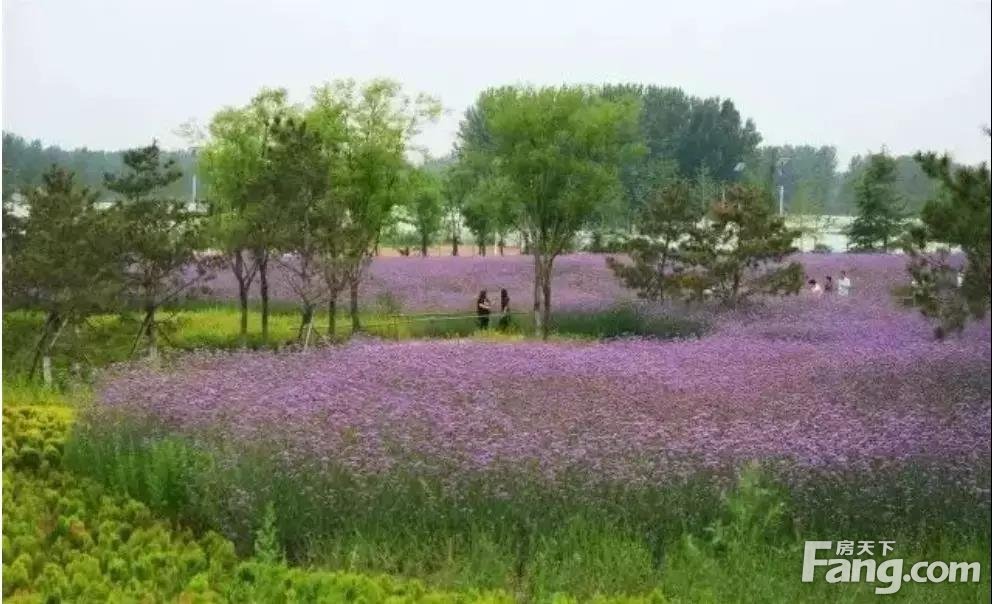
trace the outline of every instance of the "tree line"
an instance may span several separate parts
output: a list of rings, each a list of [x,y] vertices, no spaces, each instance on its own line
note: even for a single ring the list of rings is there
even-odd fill
[[[484,91],[462,119],[455,151],[446,161],[411,162],[415,134],[441,111],[438,100],[427,95],[411,95],[391,80],[374,80],[361,85],[347,79],[316,86],[306,103],[292,103],[284,89],[264,89],[243,105],[221,108],[202,132],[188,131],[198,151],[198,171],[211,188],[200,206],[170,192],[183,175],[177,160],[153,145],[122,153],[120,169],[102,174],[102,192],[86,186],[66,167],[49,167],[38,186],[25,188],[21,211],[4,205],[4,303],[42,310],[46,316],[36,347],[31,373],[44,364],[60,334],[97,312],[137,309],[143,317],[132,348],[156,356],[159,308],[197,287],[215,270],[229,270],[238,282],[241,342],[247,341],[249,290],[259,284],[262,339],[268,339],[271,267],[279,265],[300,305],[299,343],[306,348],[321,330],[313,321],[321,305],[328,310],[327,336],[334,338],[340,300],[346,297],[353,330],[360,330],[359,289],[365,269],[389,232],[403,222],[416,233],[422,253],[445,231],[457,256],[463,228],[473,233],[476,245],[502,248],[509,233],[517,234],[534,261],[533,322],[548,337],[552,305],[551,278],[556,257],[575,248],[584,235],[612,228],[623,233],[618,249],[629,252],[631,263],[610,262],[617,276],[647,299],[714,297],[732,305],[754,293],[795,293],[802,285],[802,267],[786,260],[799,233],[777,215],[773,185],[760,175],[763,164],[773,179],[784,164],[775,156],[754,162],[760,137],[752,121],[742,118],[730,100],[694,98],[675,88],[632,86],[497,87]],[[906,212],[895,186],[898,161],[882,152],[870,155],[853,192],[859,213],[848,234],[857,249],[885,250],[905,242]],[[917,242],[937,240],[966,249],[978,283],[988,282],[987,246],[970,243],[973,231],[938,227],[954,211],[933,209],[967,203],[988,211],[987,188],[981,189],[981,166],[973,177],[949,161],[918,157],[919,164],[941,184],[941,195],[923,207],[923,230],[913,231]],[[809,164],[829,163],[830,151],[819,150]]]

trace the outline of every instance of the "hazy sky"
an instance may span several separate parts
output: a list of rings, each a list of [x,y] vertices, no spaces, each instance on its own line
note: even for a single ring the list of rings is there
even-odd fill
[[[692,94],[730,96],[744,115],[754,118],[767,143],[835,144],[844,163],[850,155],[885,145],[895,154],[923,149],[949,150],[961,161],[987,160],[991,146],[980,130],[991,114],[990,1],[734,1],[680,0],[676,2],[568,1],[411,1],[388,4],[366,0],[281,2],[189,0],[149,1],[3,0],[3,129],[69,147],[122,148],[158,139],[168,147],[182,144],[172,130],[190,117],[205,122],[222,105],[244,104],[261,85],[286,86],[296,100],[304,100],[312,85],[334,78],[387,76],[400,80],[408,89],[436,94],[449,112],[420,136],[435,155],[449,151],[460,114],[484,88],[495,84],[629,81],[680,86]]]

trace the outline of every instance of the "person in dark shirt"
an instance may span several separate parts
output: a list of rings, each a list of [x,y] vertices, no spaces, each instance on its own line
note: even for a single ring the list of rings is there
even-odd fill
[[[481,290],[477,300],[477,314],[479,326],[482,329],[487,329],[489,325],[489,317],[491,310],[491,304],[487,296],[487,290]]]
[[[510,324],[510,298],[507,289],[501,289],[500,296],[500,311],[499,328],[506,331]]]
[[[834,285],[833,281],[832,276],[828,275],[825,279],[824,287],[823,288],[825,293],[832,293],[834,290]]]

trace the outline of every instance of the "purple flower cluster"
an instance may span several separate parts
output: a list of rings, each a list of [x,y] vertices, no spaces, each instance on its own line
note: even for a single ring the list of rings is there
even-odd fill
[[[711,334],[694,341],[623,340],[604,343],[497,343],[469,340],[387,342],[359,341],[305,353],[194,354],[176,372],[129,367],[106,381],[99,393],[100,409],[126,411],[217,449],[248,443],[276,443],[288,463],[341,465],[361,475],[411,465],[423,471],[472,474],[505,468],[532,468],[552,479],[565,474],[632,484],[656,483],[706,470],[720,471],[754,459],[783,462],[785,476],[799,480],[807,470],[884,472],[907,463],[926,463],[968,481],[968,487],[988,496],[990,445],[990,327],[987,319],[946,342],[933,342],[929,326],[914,312],[893,301],[892,288],[906,281],[903,257],[876,255],[804,255],[802,259],[810,276],[820,279],[847,270],[854,284],[851,297],[805,294],[761,302],[717,317]],[[449,308],[481,287],[526,282],[530,265],[522,258],[402,259],[376,261],[370,278],[374,287],[398,289],[420,308]],[[555,277],[562,305],[605,305],[617,298],[617,285],[599,255],[563,257]]]

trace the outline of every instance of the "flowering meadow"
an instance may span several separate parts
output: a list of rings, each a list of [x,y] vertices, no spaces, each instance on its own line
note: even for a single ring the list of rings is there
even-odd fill
[[[907,281],[899,255],[810,255],[800,257],[809,276],[818,279],[847,270],[853,282],[851,297],[809,294],[754,302],[734,311],[707,310],[710,328],[703,337],[672,341],[637,338],[602,341],[488,341],[473,339],[385,342],[367,339],[301,353],[195,353],[164,370],[140,366],[121,366],[107,375],[66,450],[70,464],[181,519],[218,530],[247,548],[264,507],[274,505],[284,546],[295,560],[434,577],[440,572],[467,573],[487,586],[507,587],[510,575],[530,585],[571,585],[580,576],[599,576],[589,591],[648,587],[677,541],[719,523],[726,495],[743,467],[755,468],[788,509],[779,529],[808,538],[895,537],[920,544],[964,534],[988,540],[990,499],[990,327],[987,319],[942,342],[933,341],[930,325],[892,294]],[[530,267],[524,258],[386,259],[373,263],[367,290],[396,292],[412,309],[454,309],[481,287],[526,289]],[[559,260],[555,295],[562,307],[602,308],[625,296],[598,255],[574,255]],[[572,571],[566,562],[576,550],[588,557]]]
[[[533,260],[531,256],[507,255],[508,256],[376,257],[367,269],[360,290],[360,302],[375,305],[386,294],[406,312],[473,310],[476,297],[480,290],[487,289],[492,299],[498,299],[499,288],[507,288],[517,310],[530,309],[533,297]],[[556,259],[553,283],[556,307],[564,309],[597,308],[634,297],[615,280],[600,254],[572,254]],[[229,271],[219,271],[214,278],[205,283],[203,297],[209,300],[237,300],[237,284]],[[270,270],[270,294],[274,300],[295,303],[296,298],[287,280],[286,269],[273,261]],[[257,299],[257,282],[252,289],[253,299]]]

